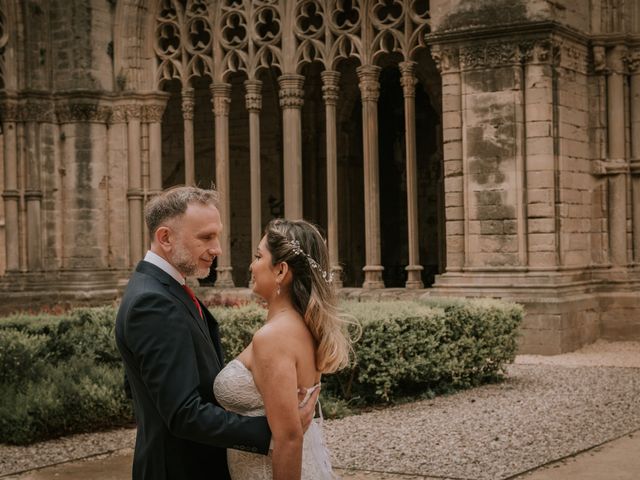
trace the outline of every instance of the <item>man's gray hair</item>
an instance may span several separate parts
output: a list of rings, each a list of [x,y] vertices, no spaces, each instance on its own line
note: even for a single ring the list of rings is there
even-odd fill
[[[146,225],[148,229],[151,241],[153,240],[156,230],[166,222],[171,219],[176,218],[184,214],[190,204],[196,203],[218,207],[218,192],[213,189],[202,189],[197,187],[185,186],[168,189],[154,197],[146,204],[144,214]]]

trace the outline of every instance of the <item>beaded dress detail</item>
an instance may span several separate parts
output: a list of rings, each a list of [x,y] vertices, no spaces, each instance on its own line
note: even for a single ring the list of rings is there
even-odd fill
[[[227,410],[246,416],[261,416],[265,415],[263,400],[255,384],[252,374],[240,360],[234,359],[227,364],[216,377],[214,384],[214,391],[217,401]],[[323,440],[321,419],[314,419],[304,436],[302,460],[302,480],[332,480],[337,478],[331,468],[329,453]],[[232,480],[272,480],[271,453],[267,456],[228,448],[227,453],[229,470]],[[306,397],[300,405],[304,404],[311,393],[317,386],[308,389]]]

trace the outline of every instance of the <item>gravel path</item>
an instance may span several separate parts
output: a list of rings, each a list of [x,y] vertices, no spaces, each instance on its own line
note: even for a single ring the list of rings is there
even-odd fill
[[[640,428],[640,342],[607,343],[599,342],[578,352],[551,357],[521,356],[509,367],[507,380],[501,384],[489,385],[451,395],[336,420],[325,422],[326,439],[333,453],[334,466],[342,468],[463,479],[501,479],[594,446]],[[0,445],[0,476],[16,472],[134,446],[135,432],[132,428],[108,432],[79,435],[23,447]]]

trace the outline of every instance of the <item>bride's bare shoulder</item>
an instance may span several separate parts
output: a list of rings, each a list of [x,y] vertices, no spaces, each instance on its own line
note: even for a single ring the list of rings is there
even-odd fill
[[[260,344],[276,342],[281,348],[291,344],[291,340],[304,339],[308,335],[308,331],[302,320],[297,313],[291,314],[285,312],[275,316],[254,333],[253,342],[257,342]]]

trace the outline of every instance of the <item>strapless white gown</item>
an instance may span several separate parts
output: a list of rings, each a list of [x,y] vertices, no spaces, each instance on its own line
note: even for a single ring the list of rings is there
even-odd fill
[[[241,361],[234,359],[223,368],[217,376],[214,383],[214,391],[217,401],[227,410],[246,416],[265,416],[263,400],[255,385],[252,374]],[[332,480],[338,478],[332,471],[329,454],[322,435],[322,419],[314,419],[304,436],[302,460],[302,480]],[[273,478],[272,472],[271,453],[267,456],[228,448],[227,453],[229,470],[232,480],[269,480]]]

